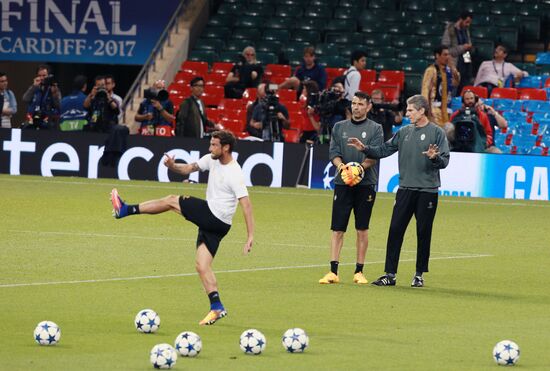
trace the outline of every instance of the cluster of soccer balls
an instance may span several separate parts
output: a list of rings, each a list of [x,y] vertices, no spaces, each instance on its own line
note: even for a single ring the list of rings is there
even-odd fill
[[[176,337],[174,347],[166,343],[158,344],[153,347],[150,353],[150,362],[156,368],[172,368],[176,363],[178,356],[189,357],[195,357],[202,351],[202,341],[199,335],[189,330],[181,333]],[[266,337],[258,329],[248,329],[241,334],[239,344],[242,351],[249,355],[259,355],[265,350],[267,343]],[[493,349],[493,358],[498,365],[515,365],[520,357],[520,350],[518,345],[510,340],[504,340],[497,343]],[[282,345],[287,352],[294,353],[304,352],[309,344],[309,337],[303,329],[297,328],[291,328],[284,333],[282,339]],[[41,321],[34,330],[34,339],[38,344],[48,346],[57,344],[61,337],[61,331],[58,325],[51,321]],[[134,323],[137,330],[143,333],[154,333],[160,328],[160,317],[153,309],[143,309],[136,315]]]

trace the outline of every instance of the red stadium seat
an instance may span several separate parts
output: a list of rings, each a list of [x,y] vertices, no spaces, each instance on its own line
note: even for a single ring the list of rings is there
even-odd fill
[[[291,129],[286,130],[286,129],[283,130],[284,140],[285,142],[290,143],[299,143],[301,132],[300,130],[291,128]]]
[[[462,89],[461,93],[461,97],[465,91],[470,90],[474,92],[478,97],[483,98],[488,98],[488,90],[486,87],[482,86],[464,86]]]
[[[217,122],[221,120],[222,110],[217,108],[211,108],[207,107],[206,110],[206,115],[208,119],[214,122]]]
[[[360,71],[361,77],[361,81],[369,81],[373,82],[376,81],[376,70],[366,69],[364,69]]]
[[[257,94],[257,89],[253,88],[247,88],[243,94],[243,99],[247,101],[248,102],[252,102],[256,100]]]
[[[289,111],[289,113],[290,127],[301,131],[304,126],[304,121],[305,119],[301,111]]]
[[[206,62],[192,61],[184,61],[181,66],[179,70],[192,73],[196,76],[203,76],[203,77],[208,74],[208,63]]]
[[[224,86],[226,81],[226,76],[221,74],[216,73],[212,73],[205,76],[204,75],[206,85]]]
[[[245,109],[246,107],[246,100],[242,99],[233,99],[223,98],[221,102],[221,107],[225,110],[238,110]]]
[[[523,100],[538,100],[545,101],[547,100],[547,96],[546,91],[542,89],[526,88],[521,88],[523,89],[519,89],[519,94],[518,99]]]
[[[517,99],[517,95],[518,95],[517,89],[513,88],[494,88],[491,94],[491,98],[496,98],[513,99]]]
[[[212,66],[211,73],[226,75],[230,72],[233,67],[233,63],[227,62],[214,62]]]
[[[287,102],[296,102],[297,98],[297,93],[295,90],[287,89],[279,89],[277,92],[277,96],[279,97],[280,101],[284,103],[286,105]]]
[[[180,71],[175,75],[174,80],[175,83],[188,85],[191,80],[196,76],[194,73],[187,71]]]
[[[401,90],[397,85],[394,87],[390,87],[386,86],[380,87],[380,89],[384,94],[384,100],[387,102],[391,102],[399,99]]]
[[[221,113],[222,118],[224,119],[240,121],[243,123],[246,123],[246,119],[247,113],[246,109],[242,109],[240,110],[223,110]]]
[[[268,78],[275,76],[290,77],[291,75],[291,68],[289,65],[267,64],[266,66],[265,73]]]
[[[223,118],[221,122],[221,123],[225,129],[232,131],[234,133],[239,133],[244,131],[245,129],[245,123],[244,121],[225,118]]]
[[[221,95],[214,93],[210,94],[206,92],[201,96],[201,99],[206,106],[209,107],[217,107],[220,105],[223,98],[223,95],[219,96]]]
[[[403,91],[405,80],[405,75],[404,71],[388,70],[382,70],[377,81],[385,84],[389,83],[391,84],[395,84],[399,85],[399,89]]]
[[[327,74],[328,80],[331,81],[336,77],[344,74],[346,70],[346,68],[340,68],[330,67],[326,67],[325,69]]]
[[[377,83],[373,81],[364,81],[363,79],[360,81],[359,90],[366,93],[370,95],[373,89],[377,88]]]
[[[549,76],[546,80],[546,81],[544,85],[545,88],[550,88],[550,78]]]

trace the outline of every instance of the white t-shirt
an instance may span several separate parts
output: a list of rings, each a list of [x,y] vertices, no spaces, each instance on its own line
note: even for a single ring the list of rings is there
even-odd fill
[[[219,219],[225,223],[231,225],[233,216],[236,212],[238,199],[249,195],[245,184],[245,180],[240,165],[234,160],[225,165],[221,164],[219,160],[212,159],[211,154],[207,154],[200,159],[197,163],[201,171],[209,170],[209,174],[206,195],[206,199],[211,212]]]

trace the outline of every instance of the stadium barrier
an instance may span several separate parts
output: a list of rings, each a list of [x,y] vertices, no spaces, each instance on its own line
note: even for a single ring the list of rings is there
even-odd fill
[[[0,173],[13,175],[68,176],[86,177],[91,179],[104,178],[147,180],[166,182],[183,180],[182,176],[169,172],[163,164],[163,156],[165,152],[185,162],[195,161],[208,152],[209,141],[184,138],[165,138],[134,136],[128,137],[128,148],[121,157],[117,167],[103,166],[100,161],[106,136],[102,134],[75,132],[26,131],[20,129],[0,129]],[[452,153],[449,166],[441,172],[442,185],[439,194],[453,196],[542,200],[549,200],[549,174],[550,156],[537,156]],[[235,155],[245,174],[247,185],[278,187],[295,187],[306,150],[302,144],[239,141],[235,150]],[[332,189],[335,169],[328,159],[328,145],[319,145],[313,147],[306,163],[305,181],[311,188]],[[396,192],[399,179],[396,154],[380,162],[379,192]],[[203,183],[207,181],[207,173],[190,174],[189,181]]]

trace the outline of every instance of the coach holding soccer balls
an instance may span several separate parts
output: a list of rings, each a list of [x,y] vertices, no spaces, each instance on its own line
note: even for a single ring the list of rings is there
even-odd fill
[[[368,244],[368,231],[370,218],[376,195],[376,186],[378,179],[378,170],[376,166],[377,160],[368,159],[366,155],[348,146],[348,138],[357,136],[359,142],[365,145],[378,146],[383,143],[383,131],[382,126],[367,118],[367,114],[372,105],[369,96],[363,92],[357,91],[352,99],[351,107],[352,115],[351,119],[338,122],[333,128],[329,150],[329,157],[334,165],[338,169],[334,179],[335,184],[332,211],[331,231],[332,229],[330,272],[319,280],[319,284],[333,284],[339,282],[338,271],[339,258],[351,211],[354,211],[355,219],[357,258],[353,282],[359,284],[367,284],[368,282],[362,273]]]
[[[421,95],[415,95],[407,100],[406,116],[411,120],[411,125],[404,126],[392,138],[382,145],[365,145],[357,138],[348,139],[348,145],[357,149],[369,158],[376,159],[387,157],[398,151],[399,184],[392,215],[387,244],[385,267],[385,274],[372,283],[378,286],[394,286],[396,282],[396,276],[401,248],[406,229],[414,214],[417,222],[417,249],[416,272],[410,285],[414,287],[424,286],[423,272],[428,272],[432,229],[438,202],[438,190],[440,186],[440,169],[444,169],[449,164],[449,147],[445,133],[438,125],[430,121],[431,116],[430,105],[425,97]]]

